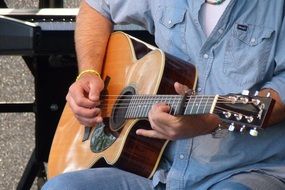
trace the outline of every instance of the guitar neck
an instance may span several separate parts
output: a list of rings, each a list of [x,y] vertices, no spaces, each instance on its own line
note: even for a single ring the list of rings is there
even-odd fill
[[[165,103],[170,106],[170,113],[173,115],[191,115],[204,114],[213,113],[218,97],[219,96],[203,96],[193,95],[189,96],[175,95],[134,95],[129,101],[124,103],[126,105],[119,105],[123,107],[127,106],[127,110],[125,116],[126,119],[135,118],[146,118],[150,110],[153,105],[160,102]]]

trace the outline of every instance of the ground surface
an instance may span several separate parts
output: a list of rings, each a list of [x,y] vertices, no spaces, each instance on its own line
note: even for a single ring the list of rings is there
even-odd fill
[[[12,190],[16,189],[18,183],[34,148],[35,140],[34,135],[35,119],[33,113],[0,113],[0,190]],[[34,78],[20,56],[0,56],[0,102],[34,102]],[[9,8],[38,8],[38,1],[32,0],[5,0]],[[79,3],[75,0],[67,0],[65,3],[65,7],[77,7]],[[35,184],[31,189],[37,189]]]

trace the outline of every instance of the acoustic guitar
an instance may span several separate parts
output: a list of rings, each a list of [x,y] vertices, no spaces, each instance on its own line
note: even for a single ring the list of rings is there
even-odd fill
[[[152,105],[161,102],[166,102],[171,108],[171,114],[183,116],[201,114],[217,114],[224,122],[229,124],[229,131],[237,130],[244,131],[249,130],[251,135],[256,136],[258,129],[262,128],[267,120],[274,101],[269,97],[262,97],[245,94],[215,95],[211,96],[190,94],[184,96],[176,94],[173,84],[177,81],[195,90],[197,75],[195,67],[191,64],[167,54],[161,50],[129,35],[122,32],[114,32],[110,37],[106,52],[102,74],[105,84],[105,89],[102,93],[101,109],[103,118],[103,122],[93,127],[87,127],[79,124],[68,105],[65,106],[54,137],[48,161],[48,179],[61,173],[107,165],[116,167],[148,178],[152,177],[158,165],[168,141],[138,136],[135,132],[138,128],[151,129],[150,124],[147,119],[148,113]]]

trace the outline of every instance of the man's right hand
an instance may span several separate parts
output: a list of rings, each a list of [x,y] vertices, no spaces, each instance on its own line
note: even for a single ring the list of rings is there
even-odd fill
[[[94,126],[98,123],[102,121],[101,113],[101,109],[99,108],[100,102],[100,94],[104,87],[104,83],[102,79],[101,79],[97,76],[91,73],[86,73],[83,75],[76,81],[70,86],[66,99],[75,116],[81,124],[89,127]]]

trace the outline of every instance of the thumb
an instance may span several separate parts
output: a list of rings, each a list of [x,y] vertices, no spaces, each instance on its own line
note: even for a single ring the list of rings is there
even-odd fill
[[[98,101],[100,98],[100,94],[103,88],[103,86],[104,86],[102,81],[98,82],[99,81],[94,82],[96,81],[93,81],[89,83],[89,93],[88,98],[93,101]]]
[[[191,90],[189,87],[178,82],[175,82],[174,85],[174,87],[177,93],[181,95],[185,95],[187,93]]]

